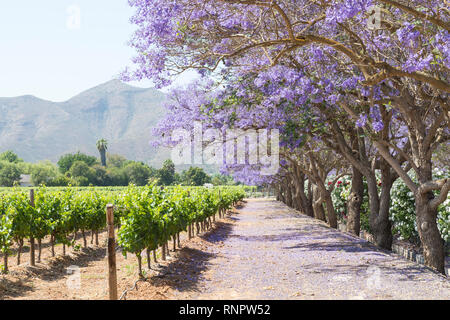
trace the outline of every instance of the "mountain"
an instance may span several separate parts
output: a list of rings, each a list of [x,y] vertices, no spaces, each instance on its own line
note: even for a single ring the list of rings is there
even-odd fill
[[[11,98],[0,98],[0,152],[11,149],[26,161],[33,162],[46,159],[56,162],[61,155],[78,151],[97,156],[96,141],[101,138],[107,139],[109,143],[108,152],[120,154],[132,160],[143,161],[157,167],[171,155],[167,149],[156,149],[148,143],[153,139],[151,130],[164,115],[165,111],[162,104],[167,100],[165,94],[153,88],[138,88],[123,83],[118,80],[113,80],[83,92],[67,101],[63,102],[53,102],[40,99],[30,95]]]

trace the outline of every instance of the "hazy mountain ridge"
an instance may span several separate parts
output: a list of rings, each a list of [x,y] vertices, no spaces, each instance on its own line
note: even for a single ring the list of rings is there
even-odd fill
[[[169,156],[168,150],[157,150],[148,144],[152,139],[151,130],[164,115],[165,111],[163,104],[166,99],[166,95],[154,88],[136,88],[123,83],[118,80],[113,80],[87,90],[64,102],[53,102],[40,99],[30,95],[11,98],[0,98],[0,151],[10,149],[16,152],[23,160],[33,162],[46,159],[56,161],[61,155],[66,153],[80,151],[94,155],[98,154],[95,144],[98,139],[103,138],[107,139],[109,143],[108,152],[121,154],[130,159],[142,161],[158,166]]]

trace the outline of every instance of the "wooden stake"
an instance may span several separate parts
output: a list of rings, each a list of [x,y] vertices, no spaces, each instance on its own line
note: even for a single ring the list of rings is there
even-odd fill
[[[33,235],[31,235],[30,238],[30,264],[31,266],[35,266],[35,240]],[[30,192],[30,206],[34,207],[35,206],[34,193],[34,189],[31,189]]]
[[[115,253],[115,244],[114,221],[114,208],[112,204],[108,204],[106,212],[107,216],[108,236],[108,262],[109,270],[108,274],[109,284],[109,300],[118,300],[117,283],[116,256]]]

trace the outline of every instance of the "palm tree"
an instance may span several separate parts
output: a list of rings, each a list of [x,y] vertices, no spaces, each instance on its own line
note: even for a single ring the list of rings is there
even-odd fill
[[[98,149],[100,153],[101,161],[102,166],[106,167],[106,152],[108,145],[108,143],[106,139],[102,138],[103,139],[98,140],[96,144]]]

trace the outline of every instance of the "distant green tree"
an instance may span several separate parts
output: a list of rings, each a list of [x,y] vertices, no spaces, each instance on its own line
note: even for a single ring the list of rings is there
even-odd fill
[[[83,186],[81,187],[90,186],[93,184],[89,182],[89,178],[88,178],[84,176],[77,176],[79,177],[75,177],[73,180],[77,186]]]
[[[67,154],[62,156],[57,163],[59,168],[60,172],[64,174],[69,171],[72,166],[76,161],[80,161],[84,162],[87,166],[91,166],[95,164],[97,162],[97,158],[96,157],[87,155],[80,152],[78,152],[74,154]]]
[[[33,167],[36,165],[32,163],[24,162],[22,162],[24,161],[16,163],[16,164],[18,168],[22,175],[23,174],[27,174],[31,175]]]
[[[159,184],[162,185],[171,185],[174,183],[175,179],[175,166],[172,160],[168,159],[164,161],[162,168],[157,171],[157,176],[159,180]]]
[[[187,170],[184,170],[181,175],[181,178],[182,184],[192,186],[201,186],[205,184],[206,183],[210,183],[211,181],[211,177],[207,174],[205,172],[202,168],[196,167],[191,167]]]
[[[175,172],[174,176],[174,180],[172,184],[176,185],[184,183],[183,182],[183,180],[181,174],[180,174],[177,172]]]
[[[71,179],[59,173],[55,178],[47,183],[47,186],[51,186],[58,187],[68,186],[69,184],[73,184]]]
[[[52,185],[52,181],[56,179],[60,174],[56,166],[47,160],[46,162],[41,162],[32,166],[31,171],[31,179],[32,183],[36,186],[43,184],[48,186]]]
[[[109,181],[108,182],[107,169],[102,166],[97,164],[92,167],[95,173],[94,184],[96,186],[107,186]]]
[[[151,172],[150,168],[146,165],[140,162],[134,162],[129,164],[125,167],[125,171],[128,177],[129,182],[139,186],[143,186],[147,184],[150,177]]]
[[[94,169],[90,167],[83,161],[75,161],[68,172],[71,178],[76,181],[77,185],[82,186],[87,186],[91,184],[95,184],[95,179],[96,173]]]
[[[116,154],[107,154],[107,166],[110,167],[123,168],[129,161],[124,157],[120,155]]]
[[[23,160],[19,158],[17,154],[10,150],[8,150],[0,154],[0,161],[6,161],[12,163],[16,163],[23,162]]]
[[[106,178],[107,180],[105,184],[109,186],[127,186],[129,182],[129,179],[126,173],[124,168],[110,167],[107,169]]]
[[[102,166],[106,167],[106,151],[108,147],[108,143],[106,139],[102,138],[103,139],[98,140],[96,144],[97,148],[99,151],[101,160],[101,164]]]
[[[235,185],[236,183],[232,177],[228,175],[214,174],[211,178],[211,183],[216,186],[225,185]]]
[[[18,167],[15,163],[13,163],[6,161],[0,161],[0,186],[10,187],[14,186],[14,184],[20,181],[21,173]]]

